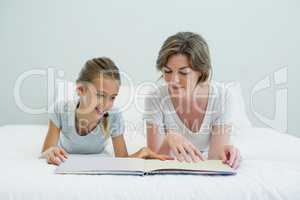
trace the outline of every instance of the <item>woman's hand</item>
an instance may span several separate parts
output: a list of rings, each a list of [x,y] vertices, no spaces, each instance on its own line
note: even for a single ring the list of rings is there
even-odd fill
[[[186,138],[179,134],[175,133],[167,133],[165,139],[165,140],[170,148],[174,153],[178,161],[182,162],[183,161],[189,162],[193,161],[194,162],[202,161],[205,159],[204,158],[201,152],[189,141]]]
[[[64,149],[59,147],[50,147],[50,148],[43,152],[41,156],[39,157],[43,158],[47,158],[46,159],[48,163],[49,164],[60,165],[62,161],[63,163],[68,157],[68,155]]]
[[[223,150],[223,152],[221,154],[221,158],[223,161],[223,162],[227,164],[234,169],[237,169],[239,166],[241,161],[241,157],[240,152],[238,149],[231,145],[224,145]]]
[[[140,150],[133,154],[128,157],[134,157],[146,159],[158,159],[163,161],[166,160],[173,160],[174,158],[170,156],[161,154],[158,154],[154,152],[148,148],[146,147],[141,148]]]

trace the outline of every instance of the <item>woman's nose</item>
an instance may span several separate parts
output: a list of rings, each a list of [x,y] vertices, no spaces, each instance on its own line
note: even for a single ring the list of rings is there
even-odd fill
[[[171,78],[171,82],[176,84],[179,83],[179,77],[178,73],[174,72],[173,73]]]

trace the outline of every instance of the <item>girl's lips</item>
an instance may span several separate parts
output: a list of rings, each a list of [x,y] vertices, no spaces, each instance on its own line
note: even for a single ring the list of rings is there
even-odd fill
[[[95,109],[97,113],[97,114],[102,115],[103,113],[97,106]]]

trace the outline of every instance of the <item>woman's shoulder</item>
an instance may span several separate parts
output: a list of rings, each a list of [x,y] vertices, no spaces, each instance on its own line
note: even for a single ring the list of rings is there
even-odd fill
[[[210,84],[211,88],[210,97],[216,100],[220,100],[225,101],[231,98],[230,83],[226,82],[217,82],[215,81]]]
[[[226,83],[224,82],[222,82],[212,81],[210,84],[212,94],[217,95],[215,96],[220,96],[224,95],[227,91],[226,87]]]
[[[210,83],[210,88],[211,88],[209,97],[210,99],[210,103],[212,107],[221,107],[226,104],[224,103],[231,101],[231,97],[230,93],[228,89],[228,86],[226,82],[217,82],[215,81]]]
[[[159,85],[148,90],[148,92],[145,92],[144,103],[144,111],[147,112],[147,111],[160,110],[166,107],[169,102],[169,96],[168,89],[166,85]]]
[[[168,89],[166,85],[158,85],[154,87],[148,89],[145,93],[146,94],[145,99],[155,99],[159,100],[167,96],[168,96]]]

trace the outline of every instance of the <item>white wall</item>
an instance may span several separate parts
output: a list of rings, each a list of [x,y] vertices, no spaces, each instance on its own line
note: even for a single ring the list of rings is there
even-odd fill
[[[136,0],[130,1],[70,1],[52,0],[46,1],[34,0],[30,1],[0,0],[0,30],[1,102],[0,108],[1,112],[0,125],[6,124],[33,123],[46,123],[46,114],[34,115],[23,112],[16,104],[14,96],[14,90],[15,82],[23,72],[33,69],[45,69],[49,67],[64,71],[64,76],[59,76],[56,70],[55,77],[70,80],[76,79],[79,69],[87,59],[98,56],[110,56],[126,72],[134,79],[134,83],[138,84],[144,81],[155,81],[159,76],[154,67],[157,54],[160,47],[166,37],[179,31],[191,31],[200,33],[206,38],[211,48],[214,71],[214,80],[237,80],[241,82],[249,116],[254,124],[260,126],[272,126],[279,129],[285,128],[284,109],[279,112],[275,107],[276,103],[275,97],[277,89],[288,90],[287,118],[288,132],[300,136],[298,118],[300,113],[297,104],[300,100],[300,96],[296,88],[299,73],[300,61],[297,56],[300,51],[299,34],[300,4],[297,0],[232,1],[187,1],[140,1]],[[47,105],[47,81],[45,77],[34,76],[25,80],[21,90],[21,96],[27,106],[37,108]],[[270,75],[270,81],[274,81],[273,72],[283,68],[278,74],[283,80],[283,84],[256,93],[254,97],[254,110],[250,105],[251,90],[259,85],[259,81]],[[283,100],[279,106],[284,108],[284,93],[280,93]],[[263,116],[270,120],[259,119],[259,116]],[[283,74],[287,68],[287,77]]]

